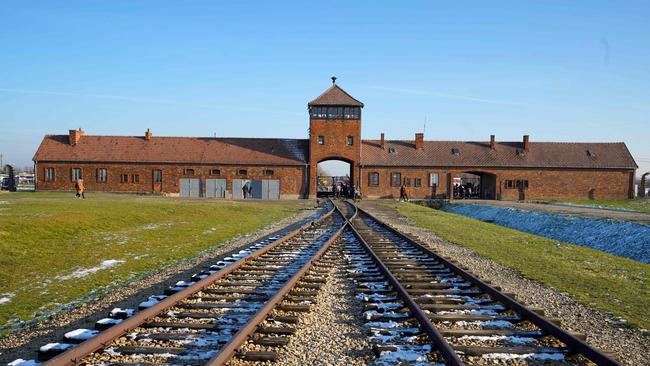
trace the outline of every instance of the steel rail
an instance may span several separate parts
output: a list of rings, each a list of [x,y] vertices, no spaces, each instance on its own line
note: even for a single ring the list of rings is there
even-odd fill
[[[188,298],[248,263],[296,236],[304,230],[309,228],[315,223],[319,223],[327,219],[336,212],[336,206],[324,215],[313,221],[308,222],[272,243],[242,258],[188,287],[164,299],[152,306],[101,332],[96,336],[85,341],[73,348],[60,354],[43,364],[49,366],[61,366],[76,365],[85,357],[100,349],[105,348],[111,342],[152,319],[157,315],[172,307],[181,301]]]
[[[215,356],[206,363],[207,366],[218,366],[225,365],[236,353],[238,348],[242,346],[250,336],[254,334],[257,328],[283,299],[296,285],[320,258],[328,251],[330,247],[341,235],[349,223],[344,215],[336,205],[334,205],[336,211],[346,220],[341,227],[303,267],[295,274],[291,278],[272,298],[268,300],[262,308],[256,313],[254,317],[245,324],[219,351]]]
[[[428,336],[437,350],[438,350],[449,366],[463,366],[464,364],[449,343],[445,340],[443,335],[438,330],[411,296],[400,283],[398,279],[394,277],[390,270],[385,265],[370,246],[356,229],[350,220],[350,227],[354,234],[363,245],[375,264],[377,265],[388,281],[408,308],[411,314],[419,323],[421,328]],[[355,207],[355,213],[352,219],[355,219],[360,210],[356,205],[352,205]]]
[[[602,352],[584,341],[576,337],[567,331],[530,309],[519,303],[514,299],[498,290],[472,274],[462,269],[411,238],[390,225],[377,218],[359,207],[358,211],[376,222],[381,226],[405,240],[410,244],[430,256],[441,262],[455,273],[479,288],[492,297],[534,324],[544,331],[562,342],[575,353],[580,354],[600,366],[621,366],[622,364]]]

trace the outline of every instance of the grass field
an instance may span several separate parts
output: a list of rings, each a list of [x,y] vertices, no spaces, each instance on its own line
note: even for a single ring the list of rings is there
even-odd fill
[[[573,200],[563,200],[559,201],[555,200],[548,201],[552,203],[568,203],[589,206],[598,206],[614,208],[621,208],[641,212],[650,213],[650,199],[598,199],[594,200],[584,199],[575,199]]]
[[[307,206],[307,201],[241,202],[217,201],[107,194],[89,194],[85,200],[73,199],[71,193],[0,193],[0,327],[22,320],[27,320],[112,284],[117,284],[185,258],[196,256],[200,252],[239,235],[259,229],[296,213]]]
[[[413,204],[391,204],[402,215],[408,218],[417,226],[433,231],[446,240],[464,246],[482,255],[519,272],[528,278],[556,288],[570,294],[583,303],[605,312],[611,312],[627,320],[630,324],[642,328],[650,329],[650,265],[619,257],[585,247],[564,243],[558,246],[557,241],[494,225],[462,216],[444,212]]]

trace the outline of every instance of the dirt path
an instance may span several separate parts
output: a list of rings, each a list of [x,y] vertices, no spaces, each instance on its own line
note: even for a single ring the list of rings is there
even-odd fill
[[[508,207],[525,210],[538,211],[566,215],[581,216],[601,219],[605,219],[635,222],[635,223],[650,224],[650,214],[639,212],[623,211],[611,209],[604,209],[576,206],[554,204],[522,203],[510,201],[478,200],[461,200],[456,202],[466,204],[471,204],[490,205],[500,207]]]

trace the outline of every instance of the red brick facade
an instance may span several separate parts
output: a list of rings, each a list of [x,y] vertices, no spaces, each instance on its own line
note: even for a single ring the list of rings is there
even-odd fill
[[[198,178],[204,181],[211,178],[220,179],[226,179],[228,198],[232,193],[232,179],[280,179],[280,192],[281,198],[299,198],[307,195],[306,167],[292,166],[287,167],[275,166],[236,166],[214,165],[207,166],[199,165],[155,164],[80,163],[54,163],[42,162],[37,164],[37,190],[44,190],[72,191],[75,183],[72,179],[72,169],[77,168],[81,169],[85,189],[89,191],[110,192],[155,193],[179,193],[179,178]],[[99,182],[98,177],[98,169],[106,169],[107,175],[105,182]],[[154,170],[162,170],[162,183],[154,183]],[[48,167],[55,170],[54,181],[46,181]],[[246,174],[239,174],[241,170],[246,170]]]
[[[438,173],[439,184],[435,189],[436,197],[450,197],[451,179],[462,173],[483,174],[494,175],[495,187],[489,190],[494,196],[485,198],[492,198],[506,200],[516,200],[520,199],[520,193],[514,184],[512,188],[507,188],[506,181],[528,181],[528,187],[524,192],[526,200],[562,198],[629,198],[632,189],[634,170],[596,170],[520,169],[516,168],[508,169],[452,169],[437,167],[426,168],[420,167],[374,167],[364,166],[361,170],[363,194],[370,198],[398,198],[400,186],[391,185],[391,173],[399,173],[402,184],[406,179],[410,179],[410,184],[407,188],[409,195],[414,198],[431,198],[434,192],[434,188],[430,184],[430,173]],[[370,184],[369,173],[379,173],[379,183],[376,187]],[[419,187],[414,186],[416,177],[421,183]]]
[[[497,142],[494,135],[489,142],[426,141],[420,132],[411,141],[380,140],[361,140],[361,110],[364,105],[335,84],[309,104],[310,128],[309,140],[283,139],[157,137],[149,130],[142,136],[87,136],[81,129],[69,131],[69,135],[47,135],[34,156],[37,190],[74,190],[73,169],[79,169],[87,191],[155,193],[179,194],[180,178],[226,179],[226,197],[232,197],[233,179],[280,180],[280,198],[302,198],[315,196],[317,189],[317,166],[320,161],[341,160],[350,163],[352,184],[359,186],[363,196],[373,198],[398,197],[400,185],[405,183],[411,198],[450,197],[455,177],[463,173],[480,175],[480,197],[491,199],[614,198],[632,197],[636,164],[624,143],[563,143],[531,142],[528,134],[519,142]],[[430,183],[431,172],[437,174],[438,183],[434,189]],[[158,170],[162,176],[162,182],[154,182]],[[525,189],[519,189],[512,182],[525,183]],[[99,179],[105,173],[106,181]]]

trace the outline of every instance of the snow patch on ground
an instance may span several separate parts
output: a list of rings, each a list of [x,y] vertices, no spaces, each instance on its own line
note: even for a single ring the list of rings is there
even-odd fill
[[[0,305],[5,304],[10,302],[11,300],[15,295],[15,293],[2,293],[4,294],[0,294]]]
[[[588,247],[646,263],[650,263],[650,225],[639,224],[635,223],[555,214],[509,208],[469,204],[452,204],[444,206],[442,210],[484,221],[560,241]],[[557,248],[563,248],[559,243]]]
[[[119,260],[112,259],[108,260],[104,260],[100,265],[94,267],[83,269],[79,269],[68,275],[62,276],[57,276],[56,278],[63,281],[72,279],[77,278],[81,278],[104,269],[106,269],[120,264],[126,262],[123,260]]]

